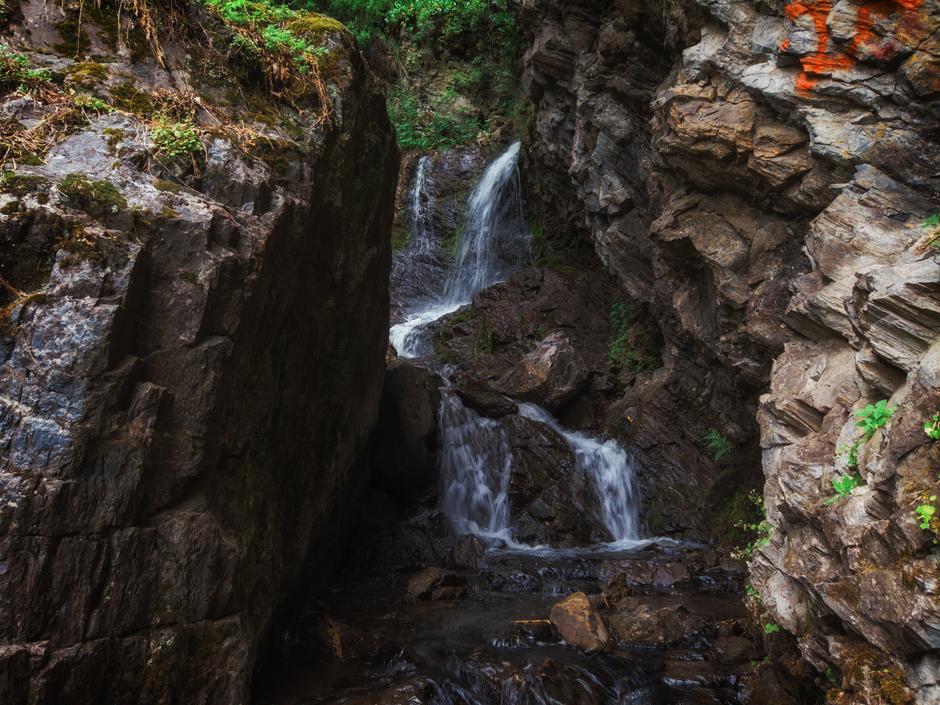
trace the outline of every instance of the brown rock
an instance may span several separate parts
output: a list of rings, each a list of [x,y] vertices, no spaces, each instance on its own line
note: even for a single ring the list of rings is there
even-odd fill
[[[550,335],[540,342],[536,350],[524,357],[499,384],[500,388],[512,396],[539,404],[553,410],[558,409],[582,390],[588,379],[588,370],[566,336],[557,332]]]
[[[464,593],[465,578],[454,573],[438,567],[428,567],[417,573],[409,579],[407,587],[407,597],[409,601],[428,600],[453,599],[460,596]]]
[[[570,644],[587,651],[603,651],[609,647],[609,636],[603,620],[594,609],[587,595],[582,592],[577,592],[552,606],[550,613],[550,621],[564,640]]]

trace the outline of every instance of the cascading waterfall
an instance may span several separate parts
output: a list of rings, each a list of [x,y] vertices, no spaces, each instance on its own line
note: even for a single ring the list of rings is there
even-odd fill
[[[517,141],[488,166],[469,199],[459,251],[442,290],[435,300],[422,304],[408,314],[403,322],[390,328],[390,341],[400,358],[413,358],[428,354],[431,348],[426,333],[430,324],[470,303],[476,293],[505,279],[511,272],[522,268],[531,261],[531,243],[524,217],[518,163],[521,146]],[[418,189],[422,187],[422,165],[419,161],[411,202],[412,208],[428,206],[420,198]],[[412,221],[423,227],[430,222],[430,214],[420,216],[412,210]],[[430,234],[426,231],[413,237],[429,241]]]
[[[615,542],[636,541],[639,537],[638,496],[636,488],[636,475],[634,463],[626,451],[614,439],[603,440],[563,428],[547,411],[533,404],[523,403],[519,407],[522,416],[548,425],[565,438],[575,454],[577,463],[593,482],[600,505],[601,520]]]
[[[518,165],[520,145],[517,141],[488,166],[469,199],[459,251],[439,294],[432,300],[417,304],[401,323],[391,328],[390,340],[401,358],[414,358],[431,352],[426,330],[431,323],[471,302],[476,293],[499,282],[531,262],[531,240],[525,223]],[[458,533],[472,533],[516,546],[510,534],[508,487],[512,456],[506,432],[497,421],[485,418],[465,406],[453,390],[445,388],[439,415],[442,443],[439,459],[442,479],[441,508],[450,517]],[[520,413],[530,419],[547,424],[564,437],[572,449],[581,468],[595,483],[601,519],[614,541],[632,541],[638,539],[638,517],[634,467],[626,451],[613,440],[604,441],[564,429],[545,410],[530,404],[521,404]],[[420,158],[409,198],[412,233],[405,255],[414,256],[435,245],[430,180],[432,164],[429,157]]]
[[[451,518],[458,533],[471,533],[510,542],[508,484],[512,457],[506,432],[497,421],[484,418],[464,406],[454,392],[445,389],[439,416],[442,432],[440,464],[442,478],[441,509]]]

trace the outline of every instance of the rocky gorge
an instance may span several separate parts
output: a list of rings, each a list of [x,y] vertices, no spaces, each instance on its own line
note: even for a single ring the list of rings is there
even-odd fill
[[[940,466],[940,314],[937,3],[927,0],[572,0],[519,0],[489,5],[507,64],[488,65],[468,28],[428,50],[404,34],[366,41],[338,2],[341,23],[309,10],[215,3],[20,3],[3,8],[0,216],[0,701],[5,703],[522,704],[932,705],[940,702],[940,521],[935,514]],[[480,134],[441,114],[450,99]],[[411,92],[430,106],[407,120]]]

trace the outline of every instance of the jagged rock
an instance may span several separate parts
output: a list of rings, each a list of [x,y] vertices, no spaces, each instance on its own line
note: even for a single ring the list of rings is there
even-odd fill
[[[561,333],[556,332],[543,339],[534,351],[524,357],[499,384],[502,390],[513,397],[533,402],[552,410],[557,410],[581,391],[588,379],[588,370],[566,336]]]
[[[650,606],[630,597],[617,603],[616,608],[607,618],[612,632],[617,640],[624,645],[636,645],[662,647],[678,644],[692,638],[708,624],[708,619],[691,613],[681,605],[660,607]]]
[[[550,613],[550,621],[564,640],[574,646],[589,651],[602,651],[607,649],[609,645],[609,636],[603,620],[594,609],[587,595],[579,591],[552,606]]]
[[[441,401],[440,388],[443,383],[438,375],[423,368],[407,363],[399,363],[389,368],[385,378],[372,452],[373,479],[377,486],[391,495],[405,499],[432,495],[437,489],[437,460],[436,453],[438,442],[437,416]]]
[[[518,404],[479,380],[465,373],[461,373],[455,376],[452,381],[455,385],[456,392],[464,404],[482,415],[492,418],[501,418],[508,415],[518,413]]]
[[[698,497],[735,497],[729,482],[762,486],[773,537],[750,564],[770,619],[792,633],[803,657],[821,672],[851,669],[853,650],[832,647],[831,636],[843,632],[883,653],[883,666],[899,678],[895,696],[924,705],[940,700],[940,664],[935,657],[936,588],[923,577],[936,567],[933,532],[917,528],[912,509],[936,492],[937,449],[918,427],[940,407],[934,361],[940,332],[940,260],[928,241],[937,231],[921,225],[940,210],[936,134],[937,52],[924,53],[940,21],[937,3],[803,2],[754,3],[720,0],[622,3],[544,0],[522,3],[521,22],[527,44],[524,82],[536,110],[526,167],[543,222],[581,231],[632,298],[644,303],[663,331],[662,368],[609,408],[612,428],[621,427],[637,448],[641,472],[650,524],[661,526],[661,505],[671,508],[663,524],[685,532],[680,516],[704,516]],[[831,479],[848,471],[841,448],[858,437],[853,411],[884,398],[899,409],[888,425],[858,450],[862,486],[834,505]],[[716,418],[741,431],[738,470],[722,474],[697,458],[695,419]],[[799,685],[769,676],[756,686],[771,700],[802,702]],[[859,676],[846,686],[849,699],[880,703],[885,696],[871,679]],[[760,458],[766,480],[752,476]],[[754,446],[757,415],[762,450]],[[710,488],[676,494],[675,487]]]
[[[233,76],[224,55],[204,38],[221,30],[201,3],[174,4],[174,32],[161,35],[166,65],[112,41],[90,15],[80,25],[102,80],[95,93],[117,103],[121,93],[168,101],[214,131],[199,153],[161,167],[149,129],[157,110],[85,111],[63,131],[53,130],[41,165],[19,164],[0,196],[0,269],[9,285],[29,294],[12,302],[4,287],[0,358],[0,586],[1,698],[5,703],[168,702],[247,704],[252,675],[275,611],[305,576],[327,576],[356,491],[365,481],[359,460],[377,414],[387,335],[388,240],[398,159],[383,101],[354,48],[336,49],[332,120],[318,125],[309,95],[287,106]],[[17,21],[4,32],[4,45],[26,52],[30,62],[70,76],[77,52],[59,50],[58,23],[75,9],[17,2]],[[36,118],[73,104],[74,94],[47,102],[38,94],[29,99]],[[270,118],[264,124],[242,112],[249,99]],[[37,124],[3,94],[4,110],[27,122]],[[161,25],[168,9],[151,6]],[[9,186],[31,184],[18,196]]]
[[[460,538],[455,544],[445,559],[445,564],[450,567],[457,568],[465,568],[477,570],[485,569],[487,565],[486,556],[486,545],[478,536],[469,535]]]

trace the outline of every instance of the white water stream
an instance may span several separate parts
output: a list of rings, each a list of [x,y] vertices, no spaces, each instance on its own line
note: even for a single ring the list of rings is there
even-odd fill
[[[428,329],[432,323],[470,303],[478,292],[497,283],[531,262],[531,242],[525,222],[518,166],[520,145],[517,141],[489,165],[469,198],[459,250],[442,290],[434,300],[416,305],[401,323],[390,328],[390,341],[401,358],[414,358],[430,353]],[[439,460],[442,480],[440,507],[450,517],[457,532],[474,534],[504,542],[509,548],[524,548],[511,537],[508,488],[513,459],[506,432],[500,424],[465,407],[455,392],[445,387],[439,415],[442,443]],[[633,543],[639,539],[638,498],[633,464],[627,452],[613,440],[602,440],[565,429],[544,410],[532,404],[521,404],[520,414],[551,427],[568,441],[578,463],[595,484],[601,520],[615,543]],[[429,157],[420,158],[409,197],[411,212],[412,241],[409,250],[433,247],[435,240],[430,182],[433,166]]]

